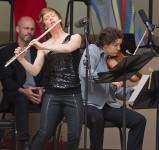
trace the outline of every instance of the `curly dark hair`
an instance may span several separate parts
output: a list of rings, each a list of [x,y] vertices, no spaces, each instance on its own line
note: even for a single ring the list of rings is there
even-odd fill
[[[104,45],[108,45],[114,42],[119,38],[119,39],[123,39],[123,33],[118,29],[110,27],[108,27],[102,30],[101,31],[97,40],[96,43],[97,46],[103,48]]]

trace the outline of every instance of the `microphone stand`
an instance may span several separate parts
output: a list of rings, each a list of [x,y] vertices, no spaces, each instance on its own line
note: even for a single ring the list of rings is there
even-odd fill
[[[90,80],[91,88],[91,92],[92,90],[92,82],[91,73],[90,58],[88,46],[89,44],[88,39],[88,35],[87,28],[88,30],[87,24],[87,22],[84,26],[84,32],[86,44],[86,54],[85,58],[86,56],[86,61],[82,63],[86,66],[86,70],[85,75],[86,75],[85,86],[85,92],[84,99],[85,103],[84,101],[85,105],[84,118],[85,122],[84,127],[84,150],[86,150],[87,146],[86,143],[87,145],[87,111],[88,95],[88,83]]]
[[[151,49],[151,52],[153,52],[153,48],[158,54],[159,52],[159,46],[155,45],[154,40],[153,42],[153,38],[154,34],[153,36],[149,30],[148,33],[148,38],[147,45],[139,47],[142,48],[143,48],[147,47]],[[153,31],[157,28],[159,28],[159,26],[157,25],[151,24],[152,30]]]
[[[150,40],[152,45],[149,46],[151,46],[151,50],[154,49],[158,54],[159,52],[159,46],[157,46],[154,42],[152,38],[152,35],[150,35]],[[159,26],[157,24],[153,24],[151,25],[153,30],[153,31],[157,28],[159,28]],[[150,33],[149,32],[149,34],[150,34]],[[149,39],[148,38],[148,40],[149,40]]]

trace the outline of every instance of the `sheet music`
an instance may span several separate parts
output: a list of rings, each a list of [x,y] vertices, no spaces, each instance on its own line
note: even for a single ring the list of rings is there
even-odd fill
[[[133,93],[128,101],[129,102],[134,102],[138,95],[141,91],[141,90],[145,84],[148,79],[150,75],[142,75],[142,77],[139,82],[135,88],[134,92]]]

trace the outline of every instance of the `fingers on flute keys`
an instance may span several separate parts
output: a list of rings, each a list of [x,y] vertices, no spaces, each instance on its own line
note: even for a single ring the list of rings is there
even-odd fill
[[[19,61],[22,60],[24,57],[26,55],[27,51],[22,52],[25,49],[25,47],[17,47],[15,50],[15,51],[14,51],[15,55]],[[22,52],[22,53],[21,52]]]

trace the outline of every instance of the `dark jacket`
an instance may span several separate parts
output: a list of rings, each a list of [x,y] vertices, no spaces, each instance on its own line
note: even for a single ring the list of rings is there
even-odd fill
[[[14,60],[10,65],[5,68],[4,69],[4,64],[11,58],[14,56],[14,50],[19,46],[17,42],[10,44],[6,47],[2,48],[0,51],[0,56],[1,58],[0,65],[2,69],[1,76],[1,81],[3,88],[3,97],[1,103],[1,108],[4,109],[8,109],[8,101],[9,93],[17,91],[18,88],[22,87],[26,80],[26,72],[24,68],[18,61],[19,60]],[[35,77],[34,78],[37,87],[38,86],[45,86],[45,85],[47,78],[47,69],[45,63],[40,73]],[[30,48],[31,58],[31,63],[33,63],[35,59],[37,54],[37,50],[33,47]]]

